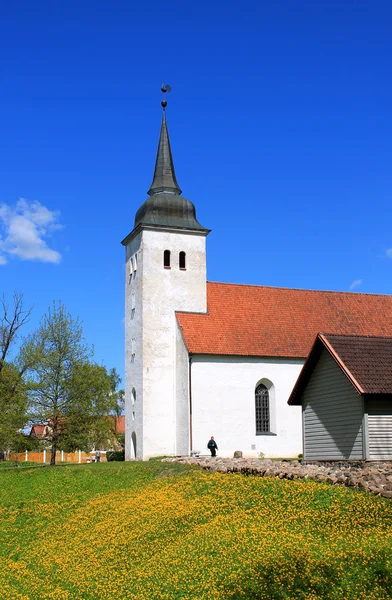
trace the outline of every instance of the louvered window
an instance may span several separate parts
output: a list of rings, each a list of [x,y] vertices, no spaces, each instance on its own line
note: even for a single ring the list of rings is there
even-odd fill
[[[269,398],[269,394],[268,390],[264,384],[259,384],[256,389],[255,394],[255,401],[256,423],[256,435],[270,432],[270,415]]]

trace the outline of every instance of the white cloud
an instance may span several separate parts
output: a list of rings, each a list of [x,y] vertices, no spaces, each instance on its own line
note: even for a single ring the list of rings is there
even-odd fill
[[[387,257],[392,259],[392,248],[390,248],[386,250],[386,255]]]
[[[349,289],[352,290],[360,286],[363,282],[363,280],[361,279],[355,279],[351,284]]]
[[[6,264],[7,256],[15,256],[23,260],[33,260],[43,262],[59,263],[61,259],[60,253],[50,248],[45,240],[55,231],[62,228],[58,221],[59,211],[51,211],[38,202],[30,202],[22,198],[14,206],[4,204],[0,205],[0,231],[4,234],[0,239],[0,264]]]

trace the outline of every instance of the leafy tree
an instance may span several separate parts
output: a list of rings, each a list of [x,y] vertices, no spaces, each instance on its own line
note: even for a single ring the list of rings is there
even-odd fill
[[[93,447],[102,448],[112,443],[115,437],[113,429],[113,421],[110,417],[110,413],[117,408],[117,397],[116,388],[119,378],[114,368],[108,373],[104,366],[89,362],[80,362],[73,370],[69,383],[69,402],[64,414],[65,418],[65,425],[62,443],[62,449],[69,451],[80,449],[88,451]]]
[[[95,442],[99,442],[102,437],[106,436],[109,428],[108,419],[103,418],[114,408],[115,388],[117,384],[116,372],[108,373],[106,368],[91,362],[92,352],[85,344],[80,321],[72,318],[61,303],[53,303],[44,316],[38,328],[27,341],[22,351],[24,363],[29,364],[29,396],[30,418],[40,423],[46,423],[50,426],[51,464],[55,464],[57,450],[86,449]]]
[[[30,451],[37,451],[42,450],[45,446],[45,441],[31,436],[27,434],[20,430],[13,440],[11,444],[9,449],[14,452],[17,453],[23,452],[27,450]]]

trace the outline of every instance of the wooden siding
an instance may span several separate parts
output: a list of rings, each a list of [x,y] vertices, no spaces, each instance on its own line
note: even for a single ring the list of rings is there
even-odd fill
[[[381,397],[373,396],[369,396],[366,401],[368,428],[368,459],[375,460],[385,459],[392,460],[392,396],[385,396]]]
[[[302,397],[304,436],[304,460],[322,460],[363,459],[363,432],[362,428],[363,416],[363,401],[330,355],[327,350],[323,349]]]

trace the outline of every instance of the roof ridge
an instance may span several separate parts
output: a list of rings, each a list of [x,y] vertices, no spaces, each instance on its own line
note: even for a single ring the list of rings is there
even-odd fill
[[[374,339],[391,340],[392,342],[392,336],[390,335],[379,335],[357,334],[346,334],[334,333],[318,332],[321,334],[327,337],[331,337],[352,338],[365,338]]]
[[[177,310],[176,309],[175,314],[188,314],[186,315],[192,314],[204,316],[206,316],[210,314],[208,310],[204,312],[205,311],[189,311],[181,310]]]
[[[226,286],[232,286],[256,288],[282,290],[303,292],[307,292],[319,294],[333,294],[355,296],[373,296],[386,297],[392,297],[392,294],[388,294],[365,292],[360,292],[329,290],[322,290],[303,288],[295,288],[275,286],[260,285],[254,284],[239,283],[221,282],[207,281],[207,284],[210,284]]]

